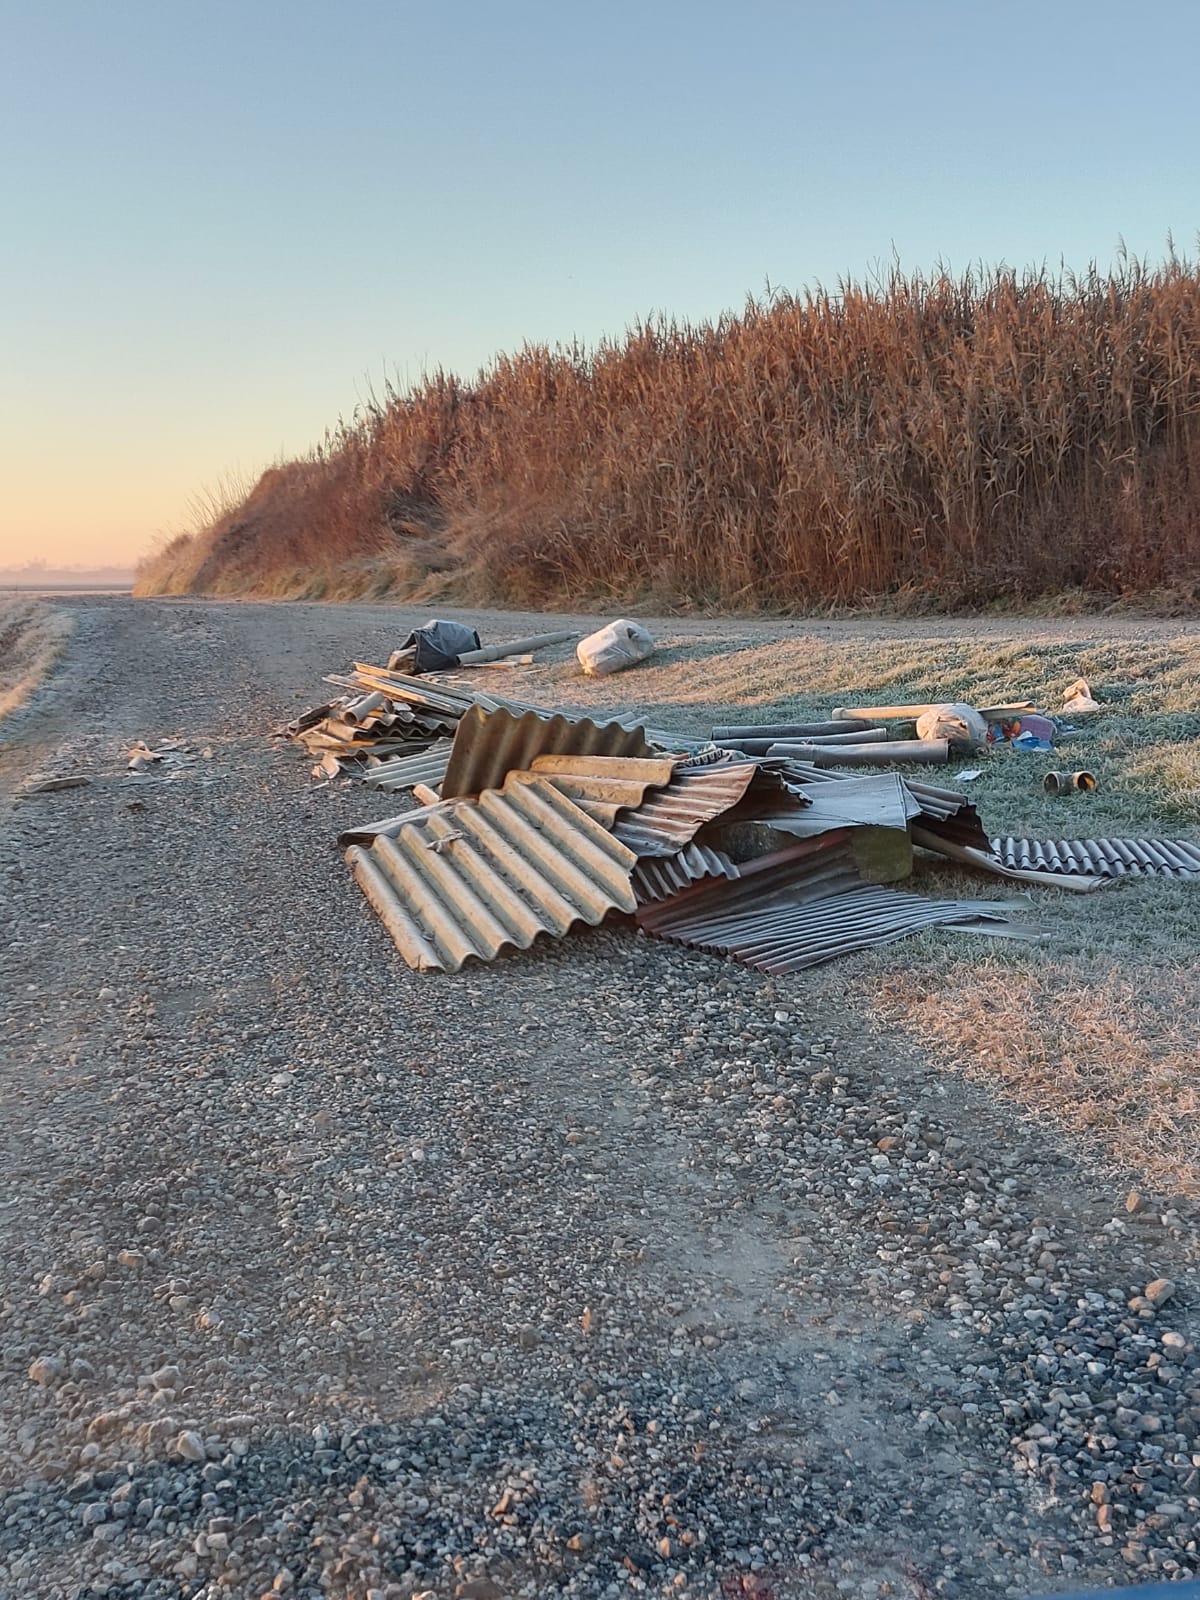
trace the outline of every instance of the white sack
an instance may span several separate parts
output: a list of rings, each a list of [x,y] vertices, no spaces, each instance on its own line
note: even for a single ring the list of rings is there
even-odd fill
[[[635,664],[647,658],[654,652],[655,642],[648,630],[640,624],[620,618],[580,641],[577,647],[577,657],[585,674],[592,676],[607,675]]]
[[[987,745],[987,724],[982,715],[974,708],[964,703],[950,703],[935,707],[921,714],[916,721],[917,736],[922,740],[945,739],[954,745],[983,750]]]

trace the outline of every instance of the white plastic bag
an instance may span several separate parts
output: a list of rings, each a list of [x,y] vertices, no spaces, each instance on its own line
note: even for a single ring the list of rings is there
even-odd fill
[[[944,739],[956,746],[983,749],[987,747],[987,723],[979,711],[964,703],[947,703],[923,712],[916,720],[917,737],[923,740]]]
[[[607,675],[628,667],[648,658],[655,650],[655,641],[647,629],[639,624],[625,619],[618,619],[579,642],[577,649],[577,657],[585,674],[592,676]]]

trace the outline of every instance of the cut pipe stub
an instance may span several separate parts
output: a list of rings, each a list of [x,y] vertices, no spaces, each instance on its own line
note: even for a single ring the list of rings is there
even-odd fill
[[[1043,780],[1043,788],[1048,794],[1060,795],[1075,792],[1093,792],[1097,786],[1097,780],[1092,773],[1085,771],[1066,773],[1051,771],[1046,774]]]

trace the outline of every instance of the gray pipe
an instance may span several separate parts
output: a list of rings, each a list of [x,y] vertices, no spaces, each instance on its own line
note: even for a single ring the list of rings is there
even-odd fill
[[[733,744],[740,748],[745,740],[776,742],[787,739],[806,739],[813,736],[837,734],[864,730],[871,725],[866,722],[847,719],[820,722],[755,725],[725,725],[712,728],[712,741],[718,744]]]
[[[885,767],[894,763],[915,764],[945,764],[949,758],[949,743],[945,740],[913,740],[853,745],[833,745],[783,743],[775,745],[767,754],[808,762],[819,767],[838,766]]]

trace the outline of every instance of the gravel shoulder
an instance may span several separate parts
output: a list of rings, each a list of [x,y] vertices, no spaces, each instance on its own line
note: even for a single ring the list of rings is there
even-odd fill
[[[0,1505],[0,1596],[514,1596],[1014,1596],[1200,1572],[1200,1379],[1196,1217],[1184,1202],[1129,1201],[1129,1175],[1099,1175],[1073,1146],[977,1084],[946,1074],[902,1036],[866,1029],[837,982],[772,979],[607,927],[451,977],[405,969],[352,883],[332,839],[372,806],[363,788],[314,787],[304,758],[263,733],[317,697],[322,672],[383,656],[418,616],[389,607],[275,606],[93,598],[68,603],[75,627],[58,673],[4,727],[0,761]],[[671,622],[660,626],[703,648],[906,624]],[[211,753],[162,783],[126,778],[127,744],[174,734]],[[90,786],[34,796],[30,777],[80,770]],[[1109,623],[1147,639],[1200,632],[1177,623]],[[471,613],[495,636],[539,619]]]

